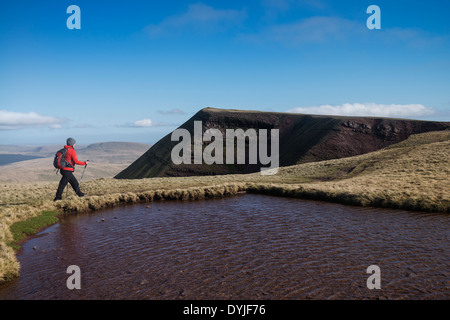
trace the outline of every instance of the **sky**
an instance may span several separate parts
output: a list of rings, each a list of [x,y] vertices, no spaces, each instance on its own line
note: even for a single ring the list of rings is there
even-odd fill
[[[450,2],[439,0],[422,1],[386,0],[299,0],[185,1],[181,0],[147,1],[22,0],[18,1],[2,1],[0,5],[0,144],[40,145],[63,144],[68,137],[74,137],[80,145],[109,141],[127,141],[153,144],[183,123],[204,107],[317,114],[355,115],[450,121]],[[374,12],[366,12],[371,4],[380,8],[380,29],[368,29],[367,22]],[[74,12],[66,9],[75,4],[80,10],[79,20],[72,20]],[[78,21],[81,29],[69,29],[68,25]]]

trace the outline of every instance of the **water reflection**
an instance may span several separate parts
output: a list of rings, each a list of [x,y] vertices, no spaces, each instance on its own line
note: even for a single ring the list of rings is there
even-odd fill
[[[450,219],[447,215],[418,213],[394,210],[353,207],[327,203],[249,194],[229,198],[191,202],[171,201],[114,208],[106,211],[85,214],[69,215],[25,244],[18,258],[21,264],[21,277],[0,289],[0,299],[375,299],[450,299],[448,284],[449,270],[448,230]],[[66,286],[67,275],[66,270],[69,265],[78,265],[81,269],[81,290],[68,290]],[[381,290],[368,290],[366,268],[373,264],[381,266]]]

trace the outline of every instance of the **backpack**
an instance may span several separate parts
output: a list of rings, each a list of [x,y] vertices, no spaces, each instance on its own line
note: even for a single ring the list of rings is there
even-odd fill
[[[69,168],[73,168],[73,165],[66,160],[65,158],[67,150],[68,149],[63,148],[56,152],[54,159],[53,164],[56,169],[61,169],[69,167]]]

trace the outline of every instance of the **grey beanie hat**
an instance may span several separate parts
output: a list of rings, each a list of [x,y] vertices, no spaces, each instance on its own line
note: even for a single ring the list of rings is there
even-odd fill
[[[67,145],[72,146],[76,143],[76,140],[73,138],[68,138],[67,141]]]

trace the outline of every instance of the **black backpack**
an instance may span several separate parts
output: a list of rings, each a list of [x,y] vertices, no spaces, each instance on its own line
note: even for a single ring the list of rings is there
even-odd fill
[[[54,159],[53,164],[56,169],[61,169],[69,167],[69,168],[73,168],[73,165],[66,160],[65,158],[67,150],[66,148],[63,148],[56,152]]]

